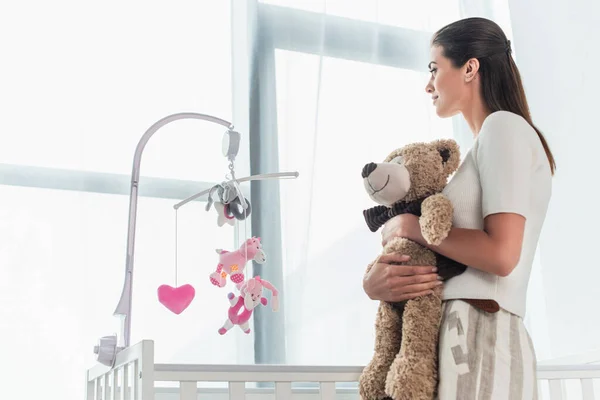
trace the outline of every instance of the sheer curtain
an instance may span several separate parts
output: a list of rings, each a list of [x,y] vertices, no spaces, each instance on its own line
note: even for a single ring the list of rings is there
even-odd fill
[[[118,332],[120,322],[112,315],[120,295],[124,277],[130,175],[135,145],[149,125],[172,113],[187,111],[205,113],[232,120],[230,3],[222,1],[169,3],[152,1],[85,3],[78,1],[60,0],[49,2],[4,2],[0,8],[3,61],[0,67],[0,142],[0,296],[3,306],[0,310],[1,398],[56,398],[71,400],[82,399],[85,370],[96,363],[92,348],[100,337]],[[164,309],[155,296],[159,284],[174,284],[174,203],[185,194],[192,194],[205,182],[221,182],[228,171],[226,159],[221,155],[221,139],[225,128],[202,121],[179,121],[162,128],[149,142],[142,159],[133,296],[132,344],[142,339],[156,340],[156,362],[238,363],[252,361],[252,336],[218,335],[217,330],[225,319],[227,306],[226,293],[211,286],[207,276],[217,264],[215,249],[235,246],[235,229],[227,226],[218,229],[214,214],[204,212],[204,201],[192,202],[179,210],[179,283],[191,283],[196,289],[196,298],[184,313],[177,316]],[[237,165],[239,177],[248,172],[247,162]]]
[[[366,162],[383,160],[389,152],[408,143],[446,137],[456,138],[464,155],[471,147],[472,135],[460,117],[449,119],[438,119],[424,89],[428,79],[429,40],[433,32],[447,23],[468,16],[483,16],[497,21],[512,39],[507,1],[440,1],[419,3],[404,1],[316,1],[266,0],[260,3],[259,19],[263,49],[272,45],[275,91],[278,158],[282,170],[294,169],[300,172],[300,180],[281,188],[281,201],[285,312],[286,362],[290,364],[315,364],[364,365],[371,357],[377,304],[364,294],[361,283],[366,266],[380,251],[380,233],[371,233],[366,227],[361,211],[374,205],[363,189],[360,171]],[[528,325],[538,346],[545,346],[544,303],[537,259],[530,294]]]
[[[232,104],[237,106],[243,127],[247,104],[240,100],[247,85],[266,85],[265,81],[232,81],[233,58],[242,56],[232,44],[231,2],[105,2],[95,5],[69,0],[23,4],[15,2],[0,5],[0,31],[5,62],[0,65],[0,141],[0,298],[5,306],[0,311],[0,352],[3,356],[1,398],[15,397],[26,386],[30,398],[49,397],[55,387],[66,400],[81,398],[84,371],[96,361],[91,350],[99,337],[119,331],[118,320],[112,316],[123,284],[127,222],[129,178],[135,145],[145,130],[158,119],[175,112],[194,111],[232,119]],[[426,92],[429,35],[441,25],[467,15],[482,15],[495,19],[511,33],[505,1],[437,1],[426,5],[405,1],[259,1],[259,34],[255,39],[262,51],[272,48],[273,107],[264,111],[277,131],[276,157],[279,171],[300,171],[300,178],[280,187],[282,259],[282,311],[287,364],[363,364],[370,358],[376,304],[365,297],[360,284],[367,263],[380,251],[379,235],[367,231],[360,211],[373,204],[363,191],[359,173],[366,162],[381,160],[393,149],[413,141],[455,136],[466,153],[472,140],[461,119],[441,120],[435,116]],[[236,246],[236,228],[218,228],[201,200],[187,205],[179,211],[179,282],[191,283],[198,289],[195,301],[181,316],[170,314],[156,300],[156,288],[162,283],[174,284],[174,202],[203,185],[221,181],[228,169],[220,152],[222,128],[199,121],[179,121],[160,130],[144,150],[138,216],[133,313],[132,342],[148,338],[156,341],[156,362],[253,363],[256,337],[233,332],[222,337],[215,332],[223,321],[222,291],[210,286],[207,277],[216,262],[214,249]],[[543,292],[539,275],[533,275],[529,323],[536,341],[545,332]],[[238,177],[251,170],[246,136],[238,162]]]

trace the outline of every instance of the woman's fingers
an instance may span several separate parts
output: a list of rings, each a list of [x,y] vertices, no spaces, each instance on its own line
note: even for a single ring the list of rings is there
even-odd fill
[[[423,274],[418,275],[408,276],[397,277],[398,283],[404,286],[408,286],[416,284],[427,283],[433,283],[437,282],[441,280],[437,274],[433,273]]]
[[[410,257],[406,255],[396,253],[393,253],[389,254],[385,254],[380,256],[378,262],[388,264],[395,263],[399,263],[406,262],[410,260]]]
[[[399,302],[404,301],[431,294],[433,294],[433,290],[423,290],[422,292],[403,294],[393,298],[390,300],[394,302]]]
[[[370,298],[387,301],[399,301],[406,300],[418,297],[428,293],[434,288],[442,283],[437,274],[436,275],[437,268],[433,266],[425,266],[405,265],[411,258],[406,255],[395,253],[381,255],[374,265],[368,277],[363,281],[363,287]]]
[[[392,272],[391,276],[413,276],[418,275],[429,274],[433,273],[437,271],[437,267],[427,266],[421,266],[395,265],[391,265],[390,268]]]
[[[423,283],[398,285],[396,288],[396,290],[392,289],[391,300],[389,301],[394,301],[398,302],[413,299],[422,296],[432,294],[434,288],[444,283],[436,278],[431,281],[427,281]]]
[[[402,263],[410,261],[410,256],[394,253],[389,254],[385,254],[380,256],[377,263],[388,264],[392,269],[392,276],[408,276],[422,274],[428,274],[437,271],[437,268],[432,266],[418,266],[398,265],[394,265],[397,264]]]
[[[431,279],[433,280],[423,281],[425,282],[414,283],[410,284],[405,281],[392,286],[392,292],[398,292],[407,294],[425,291],[430,290],[444,283],[436,278]]]

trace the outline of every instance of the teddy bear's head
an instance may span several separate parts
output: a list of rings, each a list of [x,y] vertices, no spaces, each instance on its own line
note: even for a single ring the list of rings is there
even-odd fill
[[[365,188],[370,198],[379,204],[389,207],[400,201],[408,202],[420,199],[441,192],[447,183],[447,179],[458,167],[460,160],[460,153],[458,144],[453,139],[441,139],[426,143],[415,143],[409,144],[390,153],[382,163],[368,163],[363,167],[362,174]]]

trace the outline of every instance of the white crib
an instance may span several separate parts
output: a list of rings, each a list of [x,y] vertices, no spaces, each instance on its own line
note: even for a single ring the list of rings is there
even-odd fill
[[[87,371],[86,382],[86,400],[227,400],[343,400],[358,399],[357,382],[362,368],[351,366],[330,366],[228,365],[154,364],[154,341],[144,340],[118,353],[115,364],[112,368],[99,364]],[[539,365],[538,381],[540,398],[553,400],[566,399],[596,400],[594,386],[600,379],[600,365]]]
[[[130,347],[131,315],[135,232],[140,166],[143,149],[150,138],[163,126],[174,121],[184,119],[199,119],[219,124],[227,128],[223,141],[223,152],[232,164],[239,147],[240,134],[234,131],[231,123],[222,119],[204,114],[184,112],[167,116],[153,124],[143,135],[136,148],[130,188],[130,200],[125,280],[122,293],[114,314],[123,317],[120,337],[124,348],[115,355],[117,337],[108,337],[103,346],[98,346],[98,364],[86,372],[86,400],[195,400],[199,399],[228,400],[340,400],[359,399],[357,387],[362,366],[336,366],[224,365],[155,364],[153,340],[144,340]],[[594,386],[600,378],[600,365],[539,366],[539,377],[540,399],[595,399],[594,391],[600,392],[600,385]],[[260,175],[243,178],[238,181],[285,176],[298,176],[297,172]],[[207,189],[176,204],[175,209],[211,190]]]

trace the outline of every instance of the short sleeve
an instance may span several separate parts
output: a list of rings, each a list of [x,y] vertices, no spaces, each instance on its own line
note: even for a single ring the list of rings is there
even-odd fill
[[[496,213],[517,213],[527,218],[530,205],[530,196],[533,162],[534,155],[531,137],[535,132],[531,126],[521,117],[507,112],[499,112],[489,116],[486,120],[477,139],[477,148],[476,159],[482,192],[482,208],[483,218]]]

